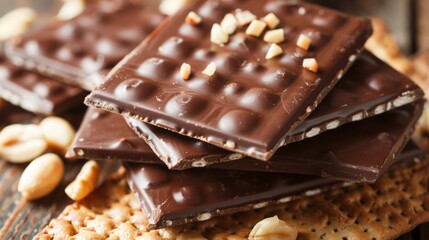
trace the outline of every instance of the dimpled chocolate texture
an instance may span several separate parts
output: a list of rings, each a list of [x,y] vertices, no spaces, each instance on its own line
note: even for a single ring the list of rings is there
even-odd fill
[[[105,82],[92,92],[86,100],[87,104],[131,116],[152,124],[205,141],[217,146],[267,161],[279,146],[283,143],[287,134],[307,116],[330,90],[350,62],[361,49],[364,43],[371,33],[371,26],[369,20],[347,16],[337,12],[306,3],[292,3],[281,1],[244,0],[240,1],[194,1],[186,6],[177,14],[168,20],[111,72]],[[280,44],[285,53],[275,59],[264,60],[269,46],[260,38],[251,37],[244,34],[247,26],[238,29],[223,46],[211,43],[210,38],[211,27],[215,23],[220,23],[226,14],[235,12],[238,8],[252,11],[258,18],[274,12],[280,19],[279,27],[285,30],[285,41]],[[302,67],[303,58],[315,57],[320,68],[316,74]],[[307,34],[312,40],[311,47],[307,52],[295,45],[300,34]],[[202,21],[197,27],[184,21],[189,11],[193,11],[202,17]],[[189,80],[185,81],[180,77],[179,68],[185,62],[191,65],[192,73]],[[216,73],[210,77],[201,73],[211,61],[216,64]]]
[[[55,21],[46,27],[29,33],[8,43],[5,49],[8,56],[15,64],[36,71],[67,83],[80,86],[90,91],[103,80],[104,75],[145,38],[165,18],[155,9],[151,9],[133,0],[103,0],[88,6],[82,14],[68,21]]]
[[[345,123],[355,121],[396,108],[419,99],[423,96],[423,91],[411,80],[396,71],[367,51],[364,51],[358,58],[348,72],[344,75],[342,79],[330,92],[309,117],[288,136],[286,142],[292,142],[315,136],[325,131],[334,129]],[[129,123],[143,139],[149,143],[153,150],[170,168],[179,169],[194,167],[202,167],[210,164],[235,160],[244,156],[223,150],[193,138],[178,135],[162,129],[131,118],[126,118]]]
[[[71,86],[19,68],[11,64],[5,59],[0,57],[0,97],[29,111],[36,113],[48,115],[63,113],[81,104],[84,98],[87,93],[79,88]]]
[[[116,160],[139,161],[161,163],[154,154],[148,145],[135,134],[134,131],[127,126],[122,116],[110,113],[99,109],[89,108],[76,135],[74,141],[65,156],[70,159],[111,159]]]

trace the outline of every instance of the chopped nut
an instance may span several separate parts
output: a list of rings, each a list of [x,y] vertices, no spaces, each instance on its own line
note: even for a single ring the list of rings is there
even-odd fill
[[[74,181],[67,186],[65,190],[66,194],[73,200],[78,201],[84,198],[90,194],[95,188],[97,184],[100,170],[98,164],[92,160],[85,163],[81,170]]]
[[[26,168],[22,174],[18,184],[18,191],[22,194],[24,198],[30,200],[42,197],[48,194],[54,190],[58,185],[60,183],[64,173],[64,167],[63,163],[61,159],[57,154],[47,153],[32,161]]]
[[[282,48],[278,45],[276,43],[272,43],[266,55],[266,59],[272,59],[282,54],[283,52]]]
[[[72,126],[65,120],[59,117],[47,117],[41,121],[39,125],[42,131],[44,137],[48,143],[49,147],[57,151],[62,154],[66,152],[73,140],[75,135],[75,132]]]
[[[212,76],[214,75],[216,71],[216,67],[215,63],[211,62],[203,71],[202,73],[208,76]]]
[[[303,67],[306,69],[315,73],[317,73],[318,69],[318,65],[317,61],[313,58],[307,58],[303,60]]]
[[[238,23],[234,15],[229,13],[230,14],[226,14],[221,23],[221,27],[223,31],[224,32],[230,35],[234,33],[236,31]]]
[[[220,25],[216,23],[212,25],[211,34],[210,39],[213,43],[221,45],[227,43],[229,39],[229,35],[223,31]]]
[[[85,4],[86,5],[84,0],[74,0],[70,1],[64,1],[64,2],[59,11],[57,15],[57,18],[61,20],[69,20],[77,16],[82,13],[85,8]]]
[[[11,162],[18,163],[22,163],[30,161],[44,153],[46,150],[48,145],[46,141],[43,137],[43,135],[39,126],[31,124],[27,125],[15,124],[4,128],[0,133],[0,156],[6,160]]]
[[[230,149],[235,149],[236,147],[236,146],[235,142],[231,140],[227,140],[225,146]]]
[[[301,34],[298,39],[296,45],[301,48],[305,50],[308,50],[310,46],[311,42],[311,39],[305,35],[303,34]]]
[[[184,62],[181,66],[180,71],[181,78],[184,80],[188,80],[190,76],[191,72],[191,66],[189,64],[185,63]]]
[[[170,16],[175,14],[179,9],[183,7],[187,0],[162,0],[159,6],[159,8],[160,12],[166,15]]]
[[[265,35],[264,36],[264,41],[268,43],[280,43],[284,41],[284,30],[282,29],[277,29],[275,30],[271,30],[267,31]]]
[[[188,23],[192,25],[197,25],[201,23],[202,19],[199,15],[192,11],[190,12],[189,12],[185,20]]]
[[[278,17],[274,14],[273,13],[269,13],[269,14],[262,18],[261,20],[265,22],[268,26],[270,29],[274,29],[275,28],[279,25],[280,21]]]
[[[253,21],[256,17],[253,13],[247,10],[243,11],[241,10],[237,10],[235,14],[236,18],[237,19],[240,26],[243,26],[248,24]]]
[[[285,221],[280,220],[277,216],[272,217],[264,219],[256,224],[251,231],[249,236],[249,240],[261,240],[265,239],[278,240],[296,240],[298,235],[297,230],[288,225]]]
[[[33,9],[29,8],[17,8],[7,13],[0,18],[0,42],[8,39],[22,34],[27,31],[36,18],[36,13]]]
[[[254,19],[249,26],[246,31],[246,34],[251,36],[258,37],[260,36],[266,27],[266,23],[262,21]]]

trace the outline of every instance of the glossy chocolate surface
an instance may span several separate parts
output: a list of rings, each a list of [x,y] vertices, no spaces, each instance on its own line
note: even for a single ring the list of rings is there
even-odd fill
[[[99,159],[103,160],[108,159],[132,161],[142,161],[147,162],[160,163],[160,161],[146,143],[136,135],[134,131],[128,127],[122,116],[114,114],[98,109],[92,108],[88,108],[84,118],[80,127],[76,134],[74,141],[66,154],[66,158],[73,159]]]
[[[101,82],[106,73],[158,26],[164,18],[155,8],[146,7],[137,1],[129,0],[102,0],[86,8],[82,14],[68,21],[63,22],[55,21],[44,28],[28,33],[12,42],[7,44],[5,48],[8,57],[16,64],[70,84],[77,85],[90,91]]]
[[[206,1],[196,0],[187,5],[179,13],[165,21],[153,34],[122,61],[109,75],[104,83],[94,90],[86,100],[87,104],[134,117],[139,120],[208,142],[214,145],[267,161],[281,145],[292,129],[299,125],[317,105],[333,86],[356,54],[362,49],[363,45],[372,32],[369,20],[347,16],[337,12],[302,2],[296,3],[277,0]],[[252,11],[258,18],[272,12],[281,20],[279,27],[285,30],[285,41],[280,44],[285,53],[272,60],[264,60],[269,46],[261,37],[257,39],[243,34],[247,26],[239,29],[230,38],[229,42],[223,46],[210,43],[210,31],[213,23],[220,23],[226,14],[233,12],[239,8]],[[319,71],[315,73],[302,68],[302,59],[310,57],[317,59]],[[313,40],[308,52],[295,45],[300,34],[305,34]],[[184,61],[192,66],[192,74],[189,80],[185,81],[180,78],[179,69]],[[204,19],[196,27],[185,22],[185,18],[191,9]],[[201,73],[210,62],[214,62],[217,68],[216,73],[210,77]]]
[[[11,64],[4,58],[0,57],[0,96],[6,100],[36,114],[53,115],[63,113],[82,104],[83,100],[87,93],[79,88],[56,81],[34,73],[19,68]]]
[[[208,165],[211,168],[243,170],[265,172],[277,172],[309,174],[356,182],[373,182],[392,164],[410,138],[415,124],[421,113],[423,103],[419,101],[390,111],[368,119],[344,125],[334,130],[326,132],[315,137],[291,144],[281,148],[269,161],[261,161],[249,157],[224,163]],[[161,163],[160,159],[151,151],[145,141],[137,138],[124,122],[121,116],[94,109],[87,115],[68,156],[73,158],[80,157],[90,159],[111,159],[150,163]],[[205,166],[201,161],[197,162],[184,162],[185,168]],[[97,119],[99,114],[103,114],[105,118]],[[228,156],[219,152],[219,158]],[[123,149],[125,144],[125,151],[120,151],[117,149]],[[122,145],[118,143],[127,143]],[[94,114],[97,118],[92,117]]]
[[[325,131],[334,129],[345,123],[355,121],[384,112],[419,99],[423,96],[423,91],[411,80],[396,71],[370,53],[365,51],[355,62],[349,70],[309,117],[288,136],[286,142],[292,142],[315,136]],[[168,131],[127,117],[128,122],[142,138],[146,140],[156,154],[172,169],[180,169],[198,166],[200,167],[219,162],[224,162],[241,158],[240,154],[232,153],[195,139],[171,133]]]
[[[163,166],[148,164],[124,163],[128,171],[128,179],[130,187],[135,193],[142,204],[143,211],[148,219],[150,228],[157,228],[178,225],[188,222],[206,220],[216,216],[265,207],[274,204],[288,202],[300,197],[305,197],[318,194],[327,189],[350,183],[339,182],[329,178],[320,178],[306,175],[271,173],[205,169],[196,169],[180,171],[172,171]],[[409,145],[399,159],[404,160],[411,160],[422,156],[422,152],[413,145]]]

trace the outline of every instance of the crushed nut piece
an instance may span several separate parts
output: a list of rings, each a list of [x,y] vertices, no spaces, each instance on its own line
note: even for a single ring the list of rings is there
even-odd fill
[[[308,70],[313,72],[316,73],[318,72],[318,65],[317,61],[313,58],[307,58],[303,60],[303,67]]]
[[[227,43],[229,39],[229,35],[223,31],[220,25],[216,23],[212,25],[211,34],[210,39],[213,43],[221,45]]]
[[[262,18],[261,20],[265,22],[268,26],[270,29],[274,29],[275,28],[279,25],[280,21],[278,17],[274,14],[273,13],[269,13],[269,14]]]
[[[27,31],[36,18],[36,13],[33,9],[29,8],[17,8],[7,13],[0,18],[0,42],[8,39],[22,34]]]
[[[225,146],[230,149],[235,149],[236,147],[236,146],[235,142],[231,140],[227,140]]]
[[[65,190],[66,194],[73,200],[78,201],[84,198],[90,194],[95,188],[98,182],[99,175],[100,169],[96,161],[91,160],[85,163],[81,170],[74,181],[67,186]]]
[[[266,55],[266,59],[272,59],[282,54],[283,53],[283,49],[278,45],[276,43],[272,43]]]
[[[22,174],[18,184],[18,190],[23,196],[25,198],[29,200],[36,199],[44,196],[48,194],[54,190],[58,185],[60,183],[64,173],[64,165],[61,159],[58,155],[51,153],[47,153],[32,161],[26,168]]]
[[[241,10],[237,10],[235,14],[236,18],[237,19],[240,26],[243,26],[248,24],[253,21],[256,17],[253,13],[247,10],[243,11]]]
[[[189,12],[185,20],[188,23],[192,25],[197,25],[201,23],[202,19],[199,15],[192,11],[190,12]]]
[[[296,45],[301,48],[305,50],[308,50],[310,46],[311,42],[311,39],[305,35],[303,34],[301,34],[298,39]]]
[[[260,36],[266,27],[267,26],[265,22],[258,20],[254,19],[249,26],[246,31],[246,34],[251,36],[258,37]]]
[[[191,66],[189,64],[185,63],[184,62],[181,66],[180,71],[181,78],[184,80],[188,80],[190,76],[191,72]]]
[[[212,76],[214,75],[216,71],[216,67],[215,63],[211,62],[203,71],[202,73],[208,76]]]
[[[280,43],[284,41],[284,30],[282,29],[277,29],[275,30],[271,30],[267,31],[265,35],[264,36],[264,41],[268,43]]]
[[[221,23],[222,24],[220,24],[223,31],[224,32],[230,35],[234,33],[236,31],[238,23],[234,15],[229,13],[230,14],[226,14]]]
[[[297,230],[288,225],[285,221],[280,220],[277,216],[272,217],[264,219],[256,224],[251,231],[249,236],[249,240],[257,240],[270,239],[275,240],[279,239],[286,240],[296,240],[298,235]]]

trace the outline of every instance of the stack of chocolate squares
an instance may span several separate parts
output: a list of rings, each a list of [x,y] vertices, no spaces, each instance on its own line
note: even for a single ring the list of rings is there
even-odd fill
[[[409,140],[423,107],[423,91],[409,79],[396,71],[362,48],[372,32],[370,20],[351,16],[304,2],[274,0],[193,0],[173,16],[166,18],[153,10],[132,2],[111,0],[95,4],[70,21],[56,22],[41,30],[30,33],[5,45],[6,55],[14,64],[52,78],[51,83],[33,80],[0,82],[2,97],[34,111],[38,108],[35,99],[24,103],[21,93],[10,94],[9,85],[20,85],[30,96],[39,95],[47,98],[61,91],[61,96],[75,88],[79,97],[84,89],[92,91],[85,101],[89,108],[67,157],[75,159],[121,160],[128,171],[129,185],[140,200],[150,228],[162,228],[263,207],[317,194],[325,190],[361,182],[374,182],[392,165],[422,157],[422,152]],[[58,80],[75,86],[54,87]],[[131,49],[148,35],[146,39],[130,53]]]

